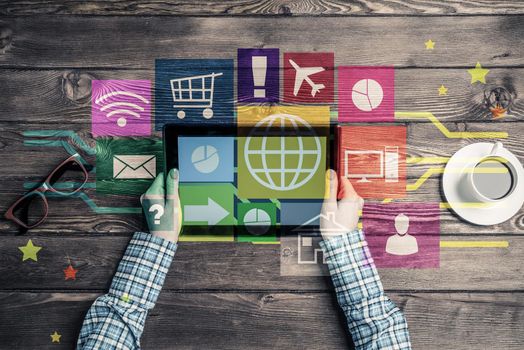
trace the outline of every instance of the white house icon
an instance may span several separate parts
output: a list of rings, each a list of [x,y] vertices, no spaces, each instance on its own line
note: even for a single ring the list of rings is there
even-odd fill
[[[335,213],[331,212],[321,213],[308,220],[299,226],[291,230],[297,232],[318,232],[321,220],[327,220],[331,225],[327,228],[323,228],[323,232],[347,232],[350,230],[343,225],[337,222],[335,218]]]
[[[324,233],[335,232],[348,232],[348,229],[343,225],[337,222],[335,218],[335,213],[331,212],[321,213],[313,217],[291,231],[298,233],[297,237],[298,239],[297,246],[298,250],[297,254],[298,260],[298,264],[319,264],[319,257],[322,256],[321,260],[324,265],[326,262],[325,257],[321,248],[314,246],[311,233],[318,233],[319,232],[321,220],[329,221],[329,225],[325,225],[322,229]],[[312,257],[306,258],[303,257],[303,251],[304,247],[306,252],[312,253]],[[299,233],[310,234],[304,236]]]

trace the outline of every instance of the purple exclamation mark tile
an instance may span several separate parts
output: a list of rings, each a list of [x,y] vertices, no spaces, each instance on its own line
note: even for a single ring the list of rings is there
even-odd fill
[[[279,49],[238,49],[238,103],[261,102],[279,102]]]

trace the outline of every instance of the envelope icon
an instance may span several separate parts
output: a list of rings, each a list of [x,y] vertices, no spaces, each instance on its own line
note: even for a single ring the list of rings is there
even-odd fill
[[[113,178],[118,179],[153,179],[156,175],[156,155],[113,155]]]

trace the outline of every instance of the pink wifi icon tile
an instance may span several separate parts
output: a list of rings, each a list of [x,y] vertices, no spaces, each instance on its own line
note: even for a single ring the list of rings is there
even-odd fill
[[[148,80],[92,80],[92,136],[147,136],[151,135],[151,82]]]

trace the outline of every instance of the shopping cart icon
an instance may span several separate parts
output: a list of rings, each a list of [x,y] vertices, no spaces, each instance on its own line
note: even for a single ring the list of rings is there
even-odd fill
[[[183,108],[204,108],[202,114],[204,118],[209,119],[213,117],[213,109],[212,111],[215,78],[223,75],[223,73],[213,73],[212,74],[193,76],[175,79],[170,80],[174,103],[173,108],[178,109],[177,114],[178,119],[182,119],[187,115]]]

